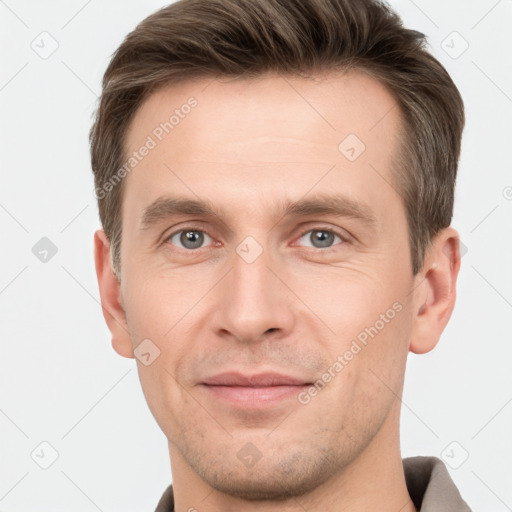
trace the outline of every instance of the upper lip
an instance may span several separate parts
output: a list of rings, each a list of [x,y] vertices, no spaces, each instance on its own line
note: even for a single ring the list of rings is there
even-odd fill
[[[290,386],[302,386],[309,383],[303,379],[293,377],[282,374],[272,372],[262,373],[250,375],[232,372],[215,375],[207,378],[201,383],[204,384],[214,386],[229,386],[252,387]]]

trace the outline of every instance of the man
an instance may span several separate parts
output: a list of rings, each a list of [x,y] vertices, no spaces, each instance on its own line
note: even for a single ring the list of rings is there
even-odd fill
[[[136,357],[143,391],[156,420],[168,439],[173,481],[162,497],[156,511],[402,511],[469,511],[439,458],[430,457],[401,458],[399,438],[400,401],[408,352],[423,353],[433,350],[452,312],[460,263],[458,234],[450,225],[464,114],[461,97],[444,68],[424,48],[424,35],[403,28],[399,18],[383,3],[366,0],[181,0],[145,19],[121,44],[105,73],[102,96],[91,135],[92,164],[103,229],[95,233],[95,260],[103,310],[115,350],[124,357]]]

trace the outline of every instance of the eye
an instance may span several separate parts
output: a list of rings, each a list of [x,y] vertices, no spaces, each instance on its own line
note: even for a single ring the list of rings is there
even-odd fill
[[[204,242],[209,240],[211,244],[212,238],[203,231],[195,229],[183,229],[172,234],[165,240],[184,249],[193,250],[201,248]]]
[[[205,232],[201,230],[192,228],[185,228],[174,233],[168,236],[165,241],[183,249],[193,251],[201,248],[212,243],[213,239]],[[321,228],[315,229],[310,229],[302,234],[299,239],[299,244],[319,249],[329,249],[338,243],[346,242],[345,236],[331,229]]]
[[[341,242],[345,242],[345,241],[341,234],[339,234],[334,231],[329,229],[318,228],[316,229],[311,229],[302,234],[299,240],[306,240],[306,247],[308,242],[310,243],[309,247],[313,247],[317,249],[330,249],[337,239]]]

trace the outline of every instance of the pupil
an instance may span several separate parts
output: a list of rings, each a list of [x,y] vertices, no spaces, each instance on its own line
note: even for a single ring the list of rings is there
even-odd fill
[[[184,232],[181,236],[181,242],[184,246],[188,248],[193,249],[197,248],[201,246],[204,238],[203,234],[196,231],[190,231]]]
[[[313,231],[312,236],[315,240],[312,240],[314,246],[316,241],[319,243],[318,247],[328,247],[332,244],[334,236],[333,234],[326,231],[320,231],[316,230],[318,231]]]

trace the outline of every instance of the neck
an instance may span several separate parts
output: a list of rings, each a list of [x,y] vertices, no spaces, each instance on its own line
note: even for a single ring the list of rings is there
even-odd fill
[[[408,494],[403,468],[398,433],[399,405],[398,400],[378,433],[360,454],[347,466],[341,469],[328,480],[309,493],[281,501],[249,501],[234,497],[217,491],[204,482],[190,467],[180,453],[169,443],[172,470],[176,512],[190,512],[207,510],[211,512],[292,512],[307,510],[321,510],[325,512],[359,512],[363,509],[367,512],[418,512]]]

